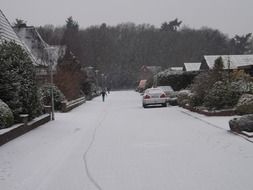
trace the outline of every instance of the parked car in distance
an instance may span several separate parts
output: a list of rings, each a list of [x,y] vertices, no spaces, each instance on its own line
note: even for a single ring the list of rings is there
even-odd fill
[[[170,86],[158,86],[156,87],[162,89],[165,94],[168,100],[169,97],[170,98],[174,98],[175,97],[175,93],[172,87]]]
[[[162,88],[148,88],[150,89],[146,89],[143,95],[142,102],[144,108],[145,108],[150,105],[159,105],[159,104],[165,107],[166,107],[167,103],[166,95],[163,90],[160,89]]]
[[[166,94],[167,102],[168,103],[171,105],[177,105],[177,92],[173,90],[174,89],[170,86],[159,86],[156,88],[158,88],[162,89],[165,93]]]
[[[140,80],[138,87],[136,89],[137,92],[143,93],[144,92],[147,81],[148,80]]]

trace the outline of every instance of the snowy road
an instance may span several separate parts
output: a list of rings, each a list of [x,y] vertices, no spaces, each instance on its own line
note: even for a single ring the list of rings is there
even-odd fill
[[[99,97],[68,113],[56,113],[56,120],[32,131],[0,147],[0,190],[7,190],[143,190],[192,190],[196,189],[215,190],[251,190],[253,186],[252,174],[253,170],[253,144],[239,137],[227,132],[229,117],[214,117],[210,118],[192,113],[178,107],[143,109],[141,105],[141,98],[139,94],[131,91],[112,92],[103,103]]]

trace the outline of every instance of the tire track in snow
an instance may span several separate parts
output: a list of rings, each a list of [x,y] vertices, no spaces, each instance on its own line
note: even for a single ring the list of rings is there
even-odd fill
[[[107,113],[105,109],[102,112],[104,113],[101,118],[94,130],[92,136],[92,138],[89,144],[87,149],[83,155],[83,159],[85,167],[85,170],[87,175],[89,179],[92,183],[98,190],[102,190],[102,188],[99,184],[94,178],[90,172],[88,165],[87,158],[87,156],[92,147],[92,146],[94,143],[96,138],[96,134],[99,127],[101,127],[102,122],[103,122],[106,117]]]
[[[214,127],[221,130],[231,132],[231,133],[236,135],[251,143],[253,143],[253,141],[244,136],[239,133],[234,132],[229,130],[225,130],[225,129],[217,125],[215,125],[209,122],[195,116],[191,115],[191,114],[184,111],[180,111],[183,113],[195,119],[205,123],[209,125],[210,126]]]

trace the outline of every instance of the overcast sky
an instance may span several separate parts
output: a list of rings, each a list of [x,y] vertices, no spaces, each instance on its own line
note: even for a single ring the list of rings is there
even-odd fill
[[[101,23],[105,23],[109,25],[116,25],[125,22],[133,22],[137,24],[147,23],[160,27],[161,23],[172,20],[176,18],[183,21],[183,24],[193,28],[200,28],[205,26],[220,30],[231,37],[236,34],[240,35],[253,32],[253,0],[0,0],[0,8],[12,24],[17,18],[27,21],[27,24],[37,26],[48,24],[58,25],[64,25],[67,17],[72,16],[79,24],[82,29],[92,25],[100,25]]]

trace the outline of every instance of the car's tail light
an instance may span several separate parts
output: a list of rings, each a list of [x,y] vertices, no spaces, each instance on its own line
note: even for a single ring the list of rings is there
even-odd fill
[[[151,97],[149,95],[145,95],[144,98],[145,99],[149,99]]]
[[[167,95],[163,94],[159,97],[161,98],[165,98],[166,96]]]

